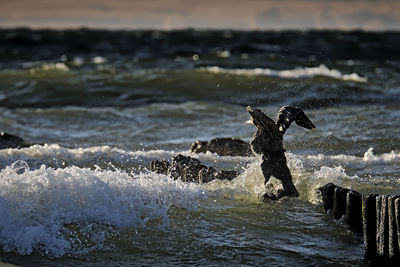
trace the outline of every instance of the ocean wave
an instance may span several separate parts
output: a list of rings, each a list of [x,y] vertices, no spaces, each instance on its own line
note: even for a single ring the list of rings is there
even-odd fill
[[[328,183],[333,183],[339,186],[357,190],[362,193],[379,193],[398,194],[398,188],[400,180],[396,178],[400,169],[400,152],[393,151],[377,155],[373,153],[373,148],[369,148],[362,156],[348,155],[343,154],[335,155],[326,155],[322,154],[314,155],[295,155],[291,153],[287,153],[288,165],[293,175],[293,179],[296,186],[299,190],[301,197],[314,204],[320,203],[321,199],[318,188]]]
[[[353,155],[346,155],[342,154],[336,155],[327,155],[323,154],[313,155],[300,156],[304,167],[309,168],[316,165],[321,165],[321,164],[330,166],[335,165],[339,165],[354,169],[361,169],[367,167],[371,167],[374,165],[398,165],[400,162],[400,152],[392,151],[388,153],[383,153],[379,155],[374,154],[372,146],[364,153],[362,157]]]
[[[30,68],[29,69],[30,74],[33,74],[43,72],[57,72],[55,71],[62,72],[67,72],[71,69],[64,63],[60,62],[56,63],[45,63],[37,65]]]
[[[171,206],[178,207],[188,210],[196,210],[199,206],[201,201],[207,198],[206,192],[197,185],[172,180],[165,176],[152,173],[144,173],[132,176],[119,170],[107,170],[73,167],[53,169],[42,165],[38,170],[30,170],[28,164],[23,161],[18,161],[0,171],[0,209],[2,216],[0,223],[0,245],[6,251],[14,251],[22,255],[26,255],[36,251],[58,257],[69,253],[76,253],[81,254],[102,246],[107,237],[124,228],[138,228],[146,226],[150,221],[157,221],[160,227],[168,226],[169,222],[168,211]]]
[[[228,166],[234,168],[241,168],[253,160],[248,157],[221,157],[214,153],[198,154],[192,154],[189,150],[183,151],[169,151],[160,149],[143,151],[144,150],[131,151],[109,146],[96,146],[85,148],[66,148],[56,144],[35,145],[27,148],[19,149],[6,149],[0,150],[0,170],[19,160],[27,162],[31,169],[39,169],[44,163],[47,167],[60,168],[65,168],[70,166],[74,166],[84,168],[97,168],[108,169],[112,170],[117,169],[136,173],[147,170],[151,161],[157,159],[170,159],[176,155],[181,154],[197,158],[206,164],[212,164],[222,168]]]
[[[55,144],[19,149],[6,149],[0,151],[0,210],[2,217],[0,224],[0,245],[6,251],[12,251],[24,255],[37,252],[58,257],[67,254],[83,254],[102,247],[108,238],[119,234],[122,229],[130,228],[137,229],[147,226],[161,228],[169,226],[169,214],[171,206],[191,211],[200,208],[221,208],[218,203],[240,200],[249,203],[259,202],[266,189],[260,166],[260,159],[255,157],[222,157],[212,153],[194,154],[187,151],[178,152],[161,150],[139,151],[130,151],[104,146],[70,149]],[[397,188],[399,181],[383,180],[370,175],[365,178],[365,173],[396,171],[399,167],[400,153],[395,151],[376,155],[370,147],[363,156],[347,155],[298,155],[286,152],[287,162],[293,176],[293,181],[300,193],[300,199],[317,205],[322,201],[317,188],[331,182],[341,186],[358,190],[366,186],[376,192],[391,192]],[[147,172],[148,163],[153,159],[169,159],[179,153],[192,156],[211,166],[224,169],[237,168],[241,169],[241,174],[232,181],[215,180],[206,184],[185,183],[171,180],[168,176]],[[279,183],[272,176],[269,183]]]
[[[214,73],[226,73],[236,75],[259,75],[264,76],[277,77],[287,79],[306,79],[313,78],[319,76],[327,77],[340,80],[347,81],[352,81],[364,83],[367,82],[367,78],[359,76],[357,73],[346,74],[342,74],[339,70],[327,68],[324,64],[317,67],[299,67],[294,69],[288,70],[276,70],[265,68],[243,69],[231,69],[223,68],[216,66],[204,67],[199,70]]]
[[[0,150],[0,169],[4,168],[18,160],[22,160],[28,163],[31,169],[35,169],[40,168],[43,164],[49,167],[58,168],[64,168],[69,166],[88,167],[98,167],[115,169],[115,167],[131,171],[133,167],[137,167],[144,164],[147,166],[150,161],[157,158],[170,158],[176,153],[162,150],[140,151],[130,151],[108,146],[97,146],[86,148],[66,148],[56,144],[44,145],[35,145],[27,148],[19,149],[8,149]]]

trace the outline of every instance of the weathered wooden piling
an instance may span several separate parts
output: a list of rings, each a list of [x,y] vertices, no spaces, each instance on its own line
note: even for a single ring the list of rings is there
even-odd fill
[[[336,219],[341,219],[346,213],[346,204],[347,194],[349,191],[350,190],[345,188],[339,187],[335,187],[334,191],[333,200],[333,207],[332,211],[333,215]]]
[[[344,215],[345,220],[352,231],[362,234],[364,239],[365,255],[364,260],[374,265],[391,266],[400,266],[400,197],[396,196],[371,194],[363,196],[358,192],[340,187],[333,184],[328,184],[320,189],[325,211],[332,210],[332,214],[336,219],[340,219]],[[344,201],[344,194],[346,200]]]
[[[336,186],[332,183],[329,183],[327,184],[321,188],[320,189],[322,196],[323,204],[325,212],[327,212],[333,208],[333,201],[334,191]]]
[[[345,220],[349,226],[349,228],[358,233],[362,234],[362,196],[358,192],[337,186],[331,183],[324,185],[320,190],[322,195],[322,198],[325,212],[326,211],[327,213],[330,209],[335,219],[340,219],[344,216]]]
[[[395,196],[381,195],[370,195],[364,198],[363,207],[364,205],[363,214],[364,227],[369,227],[364,230],[365,260],[374,264],[378,264],[388,266],[397,266],[400,264],[399,225],[400,220],[399,201],[399,197]]]
[[[388,203],[387,205],[388,196],[383,195],[379,195],[376,204],[377,233],[376,235],[377,249],[377,254],[379,262],[381,262],[388,258],[388,238],[389,234],[388,223],[388,208],[387,210]]]
[[[388,258],[389,256],[389,262],[394,263],[399,263],[400,252],[399,249],[399,243],[398,226],[396,222],[396,220],[395,201],[399,198],[396,196],[389,196],[388,199],[388,222],[389,226],[388,247],[389,252]]]
[[[377,249],[376,242],[376,229],[377,231],[376,222],[376,199],[377,195],[367,195],[369,196],[364,196],[363,201],[363,208],[362,213],[363,217],[363,233],[365,252],[365,261],[372,261],[376,256],[375,254]]]
[[[362,213],[362,195],[356,191],[352,190],[347,191],[346,202],[346,215],[345,215],[348,226],[349,224],[349,229],[361,235],[363,234]]]

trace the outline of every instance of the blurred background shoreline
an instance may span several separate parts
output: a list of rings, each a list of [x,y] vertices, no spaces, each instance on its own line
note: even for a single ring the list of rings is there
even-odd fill
[[[205,0],[201,1],[167,0],[133,1],[123,0],[107,1],[103,0],[93,1],[78,1],[40,0],[36,1],[20,0],[15,1],[1,0],[0,5],[0,28],[8,28],[27,27],[35,29],[49,28],[54,29],[77,29],[82,27],[113,30],[118,29],[147,29],[168,30],[194,28],[199,29],[271,30],[288,30],[292,29],[303,30],[314,29],[319,30],[323,29],[377,31],[400,30],[400,2],[392,0],[372,1],[362,1],[358,0],[348,1],[314,1],[310,0],[290,1],[260,1],[256,0],[244,1],[235,1],[223,0],[217,1]]]

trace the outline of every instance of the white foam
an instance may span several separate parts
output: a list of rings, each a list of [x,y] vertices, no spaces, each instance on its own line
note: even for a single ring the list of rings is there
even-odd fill
[[[85,253],[89,250],[101,246],[110,233],[126,227],[141,228],[151,221],[159,221],[158,226],[165,226],[169,225],[168,211],[171,206],[180,207],[189,210],[195,210],[206,197],[206,192],[197,185],[174,181],[163,175],[145,173],[133,176],[118,170],[114,171],[97,169],[93,170],[85,168],[73,167],[55,169],[42,166],[36,170],[30,170],[27,164],[23,161],[19,161],[0,171],[0,211],[2,215],[0,222],[0,245],[6,251],[14,251],[23,255],[29,254],[36,250],[44,254],[48,253],[54,256],[61,256],[67,253]]]
[[[67,72],[71,69],[64,63],[60,62],[56,63],[43,63],[42,65],[35,67],[29,69],[30,73],[32,74],[40,72],[55,71],[63,72]]]
[[[374,165],[380,165],[384,164],[388,165],[392,165],[400,163],[400,152],[392,151],[388,153],[383,153],[379,155],[374,155],[373,148],[369,148],[364,154],[363,157],[360,157],[352,155],[346,155],[342,154],[336,155],[328,155],[320,154],[316,155],[298,156],[298,157],[306,168],[311,168],[316,165],[331,165],[329,166],[338,165],[345,166],[349,168],[358,168],[356,169],[364,168],[368,166],[370,167]]]
[[[210,192],[214,192],[214,196],[219,197],[226,197],[224,198],[247,200],[253,202],[259,202],[262,196],[265,192],[264,179],[260,168],[261,160],[256,158],[251,158],[252,162],[245,168],[244,172],[237,177],[233,181],[223,180],[214,180],[202,186]]]
[[[18,160],[27,161],[32,169],[39,168],[43,163],[47,166],[56,167],[76,166],[83,167],[92,167],[95,165],[104,165],[106,164],[120,166],[126,166],[125,170],[140,165],[148,165],[149,162],[154,159],[165,158],[170,158],[176,154],[175,152],[161,150],[141,151],[125,151],[125,150],[108,146],[97,146],[85,148],[68,148],[62,147],[56,144],[50,145],[35,145],[27,148],[19,149],[8,149],[0,150],[0,169],[5,167]]]
[[[373,148],[369,148],[368,151],[365,152],[363,157],[363,161],[367,163],[382,163],[382,162],[386,163],[395,162],[400,163],[400,152],[391,151],[390,153],[384,153],[380,155],[375,155],[373,152]]]
[[[367,78],[359,76],[357,73],[346,74],[342,74],[339,70],[327,68],[324,64],[317,67],[299,67],[294,69],[288,70],[276,70],[265,68],[243,69],[231,69],[221,68],[217,66],[205,67],[199,70],[215,73],[225,73],[237,75],[258,75],[291,79],[298,79],[313,78],[319,76],[329,77],[340,80],[348,81],[363,82],[367,82]]]
[[[84,253],[102,245],[107,236],[124,227],[141,228],[151,221],[160,226],[168,226],[169,220],[167,213],[171,205],[194,211],[208,197],[226,201],[238,199],[248,202],[258,202],[265,191],[264,179],[260,166],[260,159],[253,157],[221,157],[213,153],[201,154],[194,154],[187,151],[182,154],[198,158],[207,165],[217,168],[243,170],[243,173],[232,181],[215,180],[207,184],[190,184],[174,181],[163,175],[138,171],[143,164],[147,167],[152,159],[170,159],[178,152],[160,150],[142,151],[129,151],[105,146],[71,149],[61,147],[57,145],[36,146],[19,149],[6,149],[0,151],[0,211],[2,215],[0,222],[0,245],[6,251],[12,250],[22,254],[29,254],[36,250],[56,256],[60,256],[69,253]],[[301,199],[314,203],[319,203],[320,199],[317,189],[327,183],[332,182],[340,186],[351,187],[365,182],[373,184],[380,182],[373,177],[368,177],[368,172],[397,170],[400,160],[400,153],[395,151],[376,155],[370,147],[363,156],[347,155],[297,155],[287,152],[287,163],[293,176],[293,181],[299,191]],[[117,166],[109,169],[100,164],[108,161]]]
[[[396,179],[390,179],[382,175],[382,173],[397,173],[398,168],[400,161],[400,153],[393,151],[377,155],[373,154],[373,148],[369,148],[362,156],[346,155],[342,154],[338,155],[326,155],[322,154],[314,155],[294,155],[290,153],[286,154],[288,161],[288,165],[291,170],[296,187],[299,189],[301,196],[311,203],[319,203],[321,200],[317,189],[322,186],[328,183],[333,183],[339,186],[350,188],[358,187],[362,184],[367,185],[369,184],[375,188],[377,184],[384,183],[391,188],[397,188],[399,181]],[[347,173],[346,170],[351,171],[351,175]]]
[[[108,146],[97,146],[85,148],[68,148],[62,147],[56,144],[50,145],[35,145],[27,148],[19,149],[8,149],[0,150],[0,170],[18,160],[22,160],[29,163],[31,169],[39,168],[43,164],[49,167],[62,168],[69,166],[88,167],[100,166],[103,168],[109,168],[113,169],[115,167],[129,171],[134,170],[142,170],[148,167],[151,160],[158,159],[170,159],[174,156],[181,154],[197,158],[206,164],[211,165],[224,166],[236,168],[240,168],[253,160],[249,157],[231,157],[227,156],[221,157],[214,153],[199,154],[188,151],[168,151],[164,150],[134,151],[128,151],[121,149]]]

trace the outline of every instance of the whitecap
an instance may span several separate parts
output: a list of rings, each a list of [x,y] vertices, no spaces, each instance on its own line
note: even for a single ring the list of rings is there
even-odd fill
[[[199,70],[214,73],[226,73],[236,75],[249,75],[247,76],[257,75],[275,77],[290,79],[300,79],[313,78],[318,76],[322,76],[345,81],[351,81],[360,82],[364,83],[367,82],[367,78],[359,76],[357,73],[346,74],[342,74],[339,70],[327,68],[324,64],[316,67],[299,67],[294,69],[286,70],[276,70],[265,68],[243,69],[232,69],[222,68],[217,66],[213,66],[200,68]]]
[[[207,198],[207,192],[197,185],[172,180],[165,176],[152,173],[145,173],[133,175],[117,170],[113,171],[107,170],[73,167],[54,169],[42,165],[38,170],[30,170],[26,163],[20,161],[0,171],[0,211],[2,215],[0,222],[0,245],[6,251],[14,251],[23,255],[30,254],[34,251],[58,257],[70,253],[81,254],[102,246],[107,237],[124,228],[134,228],[138,229],[144,227],[150,222],[157,222],[158,227],[168,227],[169,223],[168,210],[173,206],[192,211],[198,209],[201,202]],[[25,172],[20,172],[22,165]]]

